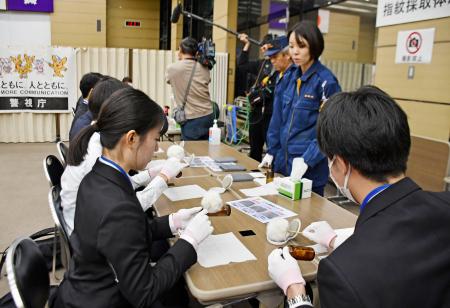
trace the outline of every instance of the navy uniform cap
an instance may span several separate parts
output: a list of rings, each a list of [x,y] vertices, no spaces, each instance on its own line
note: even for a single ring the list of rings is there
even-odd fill
[[[278,53],[283,50],[287,45],[288,47],[288,40],[286,36],[279,36],[281,37],[277,37],[272,40],[271,39],[268,43],[272,45],[273,46],[266,51],[265,50],[264,56],[266,57],[270,57]]]

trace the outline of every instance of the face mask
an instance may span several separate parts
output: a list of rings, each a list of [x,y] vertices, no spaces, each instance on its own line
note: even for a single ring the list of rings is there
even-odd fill
[[[344,186],[342,187],[339,186],[337,182],[334,178],[331,172],[331,169],[335,159],[335,157],[333,157],[333,158],[329,164],[330,176],[332,180],[336,186],[345,197],[351,201],[355,203],[357,203],[353,197],[350,191],[347,186],[348,184],[349,177],[351,172],[351,168],[350,164],[347,172],[345,176],[344,182]]]
[[[268,242],[274,245],[284,245],[290,240],[296,237],[300,233],[301,223],[300,219],[294,219],[290,222],[283,218],[275,218],[270,221],[267,225],[266,232],[266,237]]]

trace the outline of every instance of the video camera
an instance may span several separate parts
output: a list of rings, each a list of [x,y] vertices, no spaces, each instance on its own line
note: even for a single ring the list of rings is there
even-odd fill
[[[210,39],[203,38],[201,42],[198,45],[198,49],[196,59],[197,57],[197,62],[205,66],[210,70],[212,69],[216,62],[215,59],[215,46],[214,42]]]

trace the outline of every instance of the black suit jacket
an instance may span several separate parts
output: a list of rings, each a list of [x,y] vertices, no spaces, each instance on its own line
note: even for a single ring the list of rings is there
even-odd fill
[[[318,273],[319,294],[322,308],[358,307],[365,308],[379,308],[450,307],[450,193],[446,192],[439,193],[425,192],[409,178],[405,178],[390,187],[372,199],[361,213],[357,221],[354,234],[328,257],[320,262]]]
[[[167,216],[148,220],[130,184],[120,172],[109,166],[97,161],[92,170],[82,181],[77,196],[75,219],[75,227],[70,239],[74,251],[69,268],[58,291],[55,307],[150,307],[179,280],[183,273],[196,261],[197,255],[190,243],[180,239],[158,261],[155,267],[150,266],[150,249],[152,241],[172,237]]]

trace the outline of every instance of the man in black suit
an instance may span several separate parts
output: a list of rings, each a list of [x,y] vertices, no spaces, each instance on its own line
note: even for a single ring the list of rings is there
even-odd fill
[[[338,238],[327,222],[316,222],[304,229],[303,235],[334,250],[328,257],[320,261],[317,277],[322,308],[357,307],[450,307],[450,199],[450,192],[425,192],[405,174],[410,147],[410,134],[406,114],[387,94],[375,87],[363,87],[355,92],[337,94],[328,100],[319,116],[318,125],[318,140],[321,150],[329,157],[330,174],[337,187],[350,199],[362,205],[353,235],[344,241]],[[269,256],[269,273],[274,280],[286,293],[290,307],[311,307],[304,290],[304,281],[297,263],[286,250],[275,249]]]
[[[74,118],[71,125],[70,132],[70,136],[71,134],[74,124],[78,118],[88,111],[88,99],[90,94],[96,83],[102,79],[103,75],[99,73],[91,72],[84,75],[80,81],[79,87],[82,94],[79,98],[77,102],[76,107],[74,111]]]

